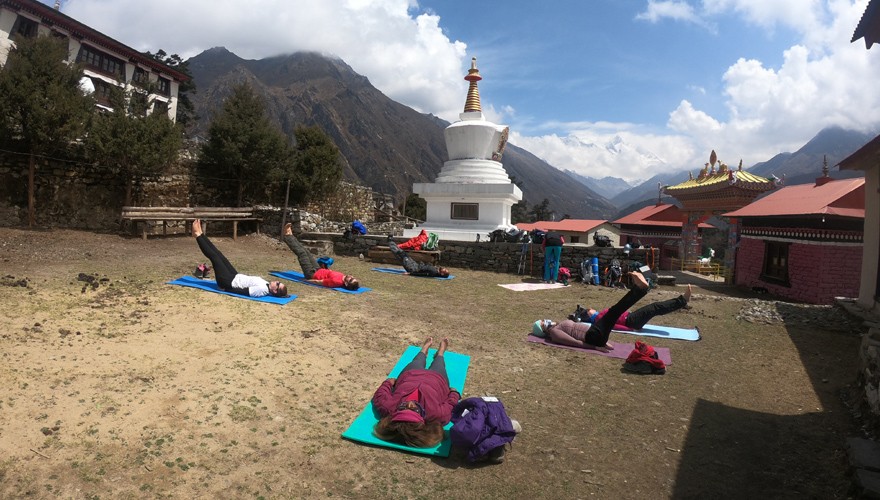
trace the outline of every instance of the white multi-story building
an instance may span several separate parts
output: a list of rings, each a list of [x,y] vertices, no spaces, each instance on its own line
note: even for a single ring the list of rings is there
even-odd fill
[[[152,112],[166,112],[171,120],[176,118],[179,84],[189,79],[186,75],[138,51],[79,22],[60,12],[58,1],[54,8],[35,0],[0,0],[0,67],[5,63],[16,36],[31,37],[41,35],[50,35],[64,38],[68,43],[69,62],[83,64],[85,79],[84,86],[94,88],[94,96],[99,106],[109,107],[109,91],[114,86],[127,90],[134,88],[145,89],[150,82],[153,93],[148,97],[152,102]]]

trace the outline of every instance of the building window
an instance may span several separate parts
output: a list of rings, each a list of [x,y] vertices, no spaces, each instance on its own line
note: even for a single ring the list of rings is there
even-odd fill
[[[136,67],[133,74],[132,79],[132,83],[137,86],[142,88],[146,88],[149,83],[149,72],[140,67]]]
[[[167,102],[158,99],[154,101],[153,108],[153,113],[159,113],[167,115],[168,113],[169,106]]]
[[[11,34],[12,36],[19,35],[23,37],[30,38],[37,36],[38,32],[38,23],[35,21],[25,17],[18,15],[12,29]]]
[[[169,96],[171,91],[170,86],[170,80],[165,78],[159,77],[158,82],[157,92],[162,95]]]
[[[479,220],[479,204],[475,203],[451,203],[451,219],[456,220]]]
[[[768,281],[786,285],[789,283],[788,264],[788,259],[790,243],[770,241],[765,241],[765,251],[763,267],[763,272],[761,278]]]
[[[84,64],[90,69],[112,76],[119,80],[124,80],[124,73],[125,63],[120,60],[86,45],[82,45],[76,61]]]
[[[579,243],[580,237],[578,236],[570,236],[571,241],[569,242],[572,243]]]
[[[111,85],[108,83],[98,78],[91,78],[93,84],[95,89],[93,96],[98,104],[109,107],[111,106]]]

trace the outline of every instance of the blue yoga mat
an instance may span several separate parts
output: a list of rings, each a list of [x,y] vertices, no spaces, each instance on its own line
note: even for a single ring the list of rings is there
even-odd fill
[[[292,271],[270,271],[270,275],[308,285],[331,290],[344,293],[353,294],[358,294],[373,290],[362,286],[356,290],[350,290],[340,287],[329,288],[322,285],[307,281],[301,272],[290,270]]]
[[[384,441],[376,437],[373,433],[373,428],[379,419],[370,401],[348,428],[342,433],[342,437],[356,442],[432,456],[448,457],[451,449],[451,442],[448,431],[452,426],[451,422],[444,427],[446,431],[442,442],[433,448],[416,448],[393,442]],[[448,351],[444,355],[445,364],[450,385],[461,393],[463,392],[470,360],[470,356]],[[386,378],[397,378],[401,371],[416,355],[421,347],[409,346]],[[427,367],[431,362],[436,350],[431,348],[428,355]]]
[[[403,275],[408,273],[405,269],[395,268],[373,268],[370,270],[374,271],[386,273],[396,274]],[[446,277],[437,277],[414,275],[410,276],[425,278],[432,278],[442,280],[446,280],[453,279],[455,275],[449,275]]]
[[[238,298],[252,300],[262,302],[284,305],[296,298],[296,295],[290,295],[287,297],[277,297],[269,295],[261,297],[252,297],[229,292],[221,289],[214,280],[205,280],[190,276],[184,276],[166,283],[168,284],[196,288],[207,291],[231,296]]]
[[[674,339],[679,340],[696,341],[701,339],[701,335],[698,328],[689,329],[666,326],[646,324],[642,329],[630,331],[613,329],[614,334],[615,333]]]

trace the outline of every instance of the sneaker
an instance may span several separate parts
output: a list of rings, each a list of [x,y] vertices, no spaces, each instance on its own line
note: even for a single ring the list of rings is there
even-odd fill
[[[518,434],[522,431],[522,428],[520,424],[517,420],[511,419],[512,426],[515,433]]]

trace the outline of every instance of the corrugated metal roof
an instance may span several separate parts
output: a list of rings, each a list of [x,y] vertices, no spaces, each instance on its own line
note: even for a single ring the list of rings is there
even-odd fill
[[[726,216],[735,217],[781,216],[792,215],[838,215],[847,217],[864,218],[865,202],[864,178],[834,180],[821,185],[811,184],[805,184],[784,187],[740,209],[723,214]]]
[[[520,223],[516,225],[518,229],[530,231],[536,228],[545,231],[549,231],[588,232],[599,226],[608,222],[607,220],[566,219],[559,221],[540,221],[533,223]]]
[[[686,217],[685,213],[675,205],[671,204],[662,204],[645,207],[614,221],[613,224],[625,225],[637,225],[652,226],[675,227],[679,228],[683,226],[683,221]],[[709,228],[713,226],[702,222],[698,227],[705,228]]]

